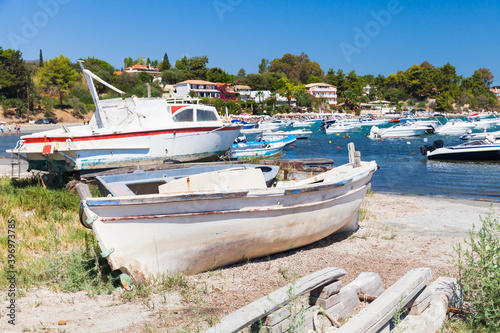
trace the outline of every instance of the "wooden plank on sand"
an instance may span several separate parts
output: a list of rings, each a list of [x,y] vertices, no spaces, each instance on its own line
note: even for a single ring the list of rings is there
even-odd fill
[[[411,270],[383,293],[374,301],[365,308],[336,331],[336,333],[351,332],[376,332],[384,326],[393,316],[400,306],[406,305],[409,301],[415,297],[417,293],[425,287],[431,278],[431,272],[430,268],[417,268]]]
[[[252,303],[222,318],[221,322],[207,330],[206,333],[232,332],[236,332],[248,326],[259,319],[284,306],[290,301],[290,291],[292,291],[294,296],[299,296],[316,288],[319,286],[339,278],[346,274],[345,270],[338,268],[329,267],[315,272],[300,279],[294,283],[291,283],[268,295],[263,297]]]

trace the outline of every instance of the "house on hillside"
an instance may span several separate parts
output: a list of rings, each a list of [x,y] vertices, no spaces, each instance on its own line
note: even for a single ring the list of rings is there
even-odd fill
[[[493,92],[494,95],[499,99],[500,99],[500,86],[497,86],[490,88],[490,91]]]
[[[132,66],[131,66],[124,69],[124,72],[131,73],[139,73],[144,72],[157,76],[161,74],[161,73],[156,67],[148,65],[143,65],[137,64]]]
[[[198,97],[219,98],[220,96],[220,91],[216,89],[216,83],[211,82],[202,80],[185,80],[187,81],[180,82],[175,85],[176,98],[181,98],[185,99],[189,97],[189,92],[194,91]]]
[[[312,83],[306,85],[306,89],[309,94],[317,98],[326,98],[328,101],[329,105],[337,105],[337,89],[335,86],[325,83]]]
[[[234,89],[235,91],[236,92],[240,94],[240,99],[245,100],[249,98],[250,96],[251,87],[246,85],[235,85]]]

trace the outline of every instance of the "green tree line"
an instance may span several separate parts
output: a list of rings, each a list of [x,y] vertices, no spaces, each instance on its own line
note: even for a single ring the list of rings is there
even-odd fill
[[[146,83],[151,83],[153,97],[161,97],[163,89],[149,73],[126,73],[122,69],[138,64],[154,66],[159,70],[162,84],[173,84],[190,79],[195,79],[234,84],[248,85],[253,91],[271,91],[270,97],[265,99],[262,92],[258,101],[204,101],[222,110],[227,107],[234,113],[250,107],[254,110],[290,111],[294,100],[297,106],[310,107],[328,107],[326,100],[313,97],[305,92],[305,84],[324,82],[336,86],[339,99],[344,108],[357,109],[360,103],[381,100],[387,100],[399,106],[405,104],[423,107],[430,104],[437,111],[459,111],[465,107],[475,110],[491,110],[499,107],[498,100],[489,89],[493,81],[493,75],[488,68],[479,68],[469,78],[458,75],[454,66],[449,63],[437,68],[426,61],[388,76],[379,75],[357,75],[354,70],[346,74],[342,69],[335,70],[331,68],[325,73],[318,63],[311,60],[307,54],[294,55],[289,53],[270,61],[263,58],[258,67],[258,73],[247,74],[242,67],[236,75],[228,73],[221,68],[208,66],[209,60],[207,55],[190,57],[184,56],[171,64],[165,52],[160,62],[143,56],[136,59],[129,57],[125,58],[119,75],[115,68],[104,60],[93,58],[84,59],[85,67],[106,81],[111,83],[131,96],[144,97],[147,93]],[[5,115],[18,117],[41,112],[49,117],[55,108],[71,108],[75,116],[82,116],[89,111],[93,111],[93,102],[78,64],[62,55],[44,61],[41,49],[39,61],[25,62],[19,50],[5,49],[0,48],[0,101]],[[115,98],[119,96],[100,83],[96,83],[96,89],[102,98]],[[286,98],[287,105],[276,108],[278,94]],[[369,91],[364,90],[369,85]]]

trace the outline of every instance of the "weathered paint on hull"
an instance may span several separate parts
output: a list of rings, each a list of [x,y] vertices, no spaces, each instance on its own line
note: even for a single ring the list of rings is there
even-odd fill
[[[98,219],[91,224],[103,251],[115,250],[108,257],[111,267],[131,273],[136,279],[157,274],[187,272],[191,274],[244,260],[281,252],[309,244],[336,232],[356,229],[358,211],[374,171],[373,167],[357,180],[343,184],[331,184],[322,189],[313,184],[301,189],[291,190],[275,188],[268,193],[261,191],[238,193],[237,197],[226,197],[222,194],[185,196],[181,199],[170,200],[168,196],[141,196],[121,198],[95,198],[82,202],[87,216],[97,215]]]
[[[154,136],[122,139],[118,138],[101,140],[78,142],[59,142],[54,144],[54,152],[50,154],[42,154],[43,143],[26,144],[24,148],[19,151],[29,163],[29,169],[62,172],[112,168],[168,162],[191,162],[211,160],[215,160],[230,148],[232,143],[239,133],[239,127],[232,130],[209,132],[200,132],[196,134],[183,135],[163,134]],[[136,148],[128,148],[131,144],[131,140]],[[103,149],[103,146],[114,148]]]

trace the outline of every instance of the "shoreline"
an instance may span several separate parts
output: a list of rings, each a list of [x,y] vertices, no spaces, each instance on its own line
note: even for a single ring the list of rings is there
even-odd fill
[[[18,299],[19,307],[23,309],[18,318],[20,327],[63,329],[74,332],[85,331],[91,327],[93,332],[139,332],[146,327],[172,331],[185,327],[194,321],[202,327],[208,328],[205,317],[192,315],[198,311],[220,318],[288,284],[287,276],[295,275],[301,277],[326,267],[338,267],[347,270],[347,275],[340,280],[346,285],[362,272],[376,272],[382,277],[384,289],[391,285],[412,268],[427,267],[432,269],[433,280],[440,276],[456,276],[456,268],[451,262],[454,253],[453,246],[463,242],[473,224],[480,228],[480,217],[491,212],[496,219],[500,216],[500,204],[489,205],[479,201],[391,194],[374,193],[367,194],[362,206],[364,218],[360,223],[360,228],[355,233],[331,235],[315,243],[296,249],[266,257],[259,258],[186,277],[197,296],[202,298],[201,303],[186,298],[178,291],[149,295],[146,299],[138,298],[127,301],[123,296],[127,291],[120,289],[109,294],[91,295],[84,291],[67,293],[55,291],[45,287],[28,290],[25,296]],[[2,291],[2,306],[6,305],[5,291]],[[64,320],[67,325],[57,326],[59,320]],[[6,328],[4,320],[0,325],[0,331]]]
[[[423,198],[430,198],[440,200],[440,199],[447,200],[456,200],[464,203],[473,201],[474,202],[482,203],[490,205],[491,204],[500,204],[500,197],[496,198],[490,198],[490,200],[483,198],[472,198],[462,197],[446,196],[417,194],[413,193],[390,192],[373,190],[374,193],[383,195],[392,196],[410,197]],[[10,158],[5,156],[0,156],[0,177],[6,176],[10,176],[12,167],[11,168]],[[33,171],[27,172],[28,162],[21,159],[21,178],[31,177],[33,174],[33,172],[40,172],[38,171]]]

